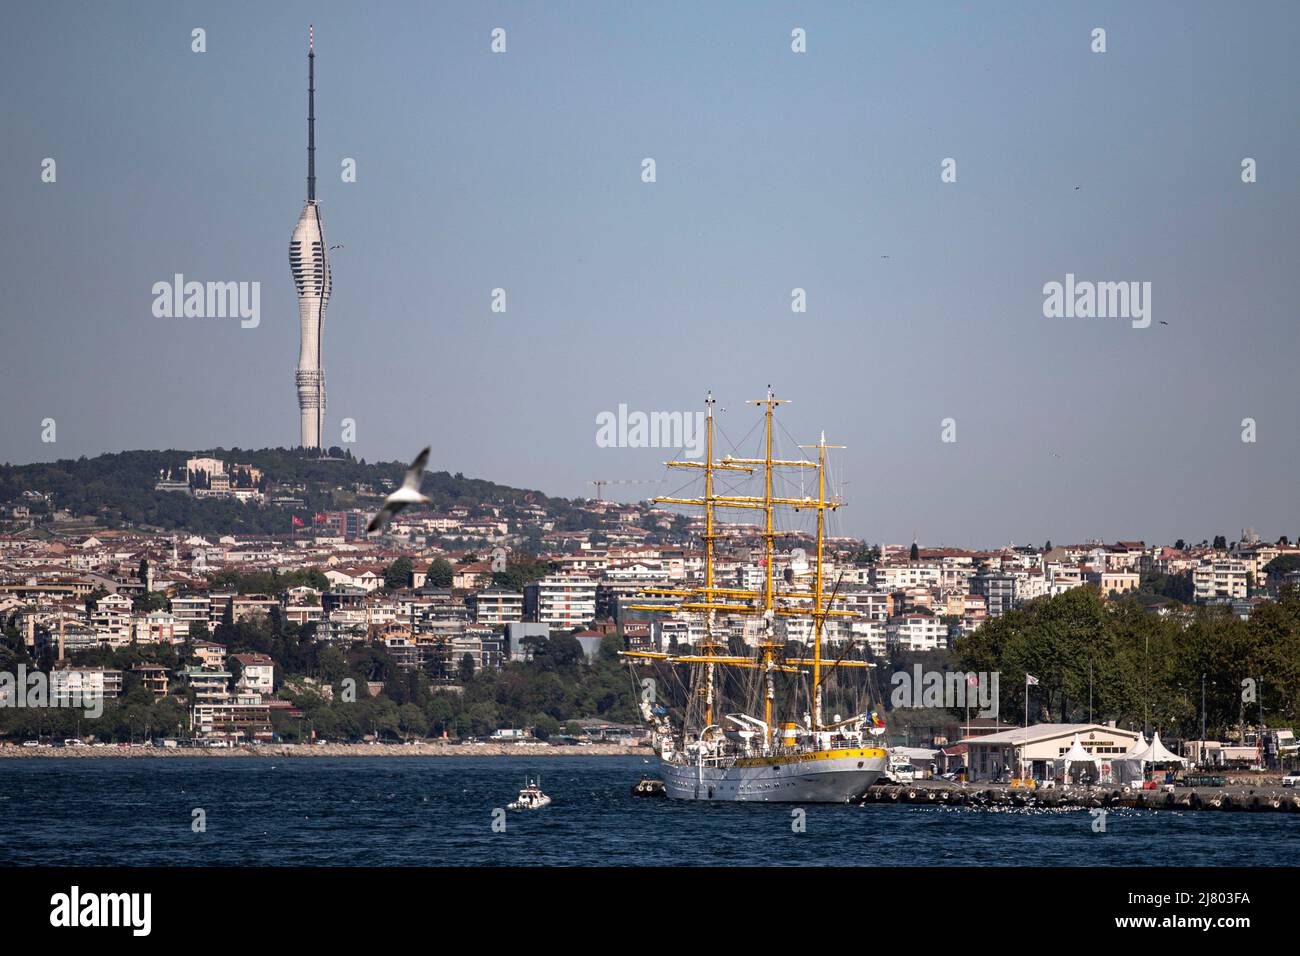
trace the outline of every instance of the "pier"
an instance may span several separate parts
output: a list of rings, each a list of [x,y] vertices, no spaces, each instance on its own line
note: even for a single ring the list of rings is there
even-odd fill
[[[1122,808],[1141,809],[1300,812],[1300,789],[1269,785],[1232,784],[1222,787],[1173,787],[1169,789],[1139,790],[1108,786],[1067,786],[1048,789],[1014,788],[1004,784],[952,784],[940,781],[919,781],[911,784],[872,786],[858,801],[862,805],[893,804],[981,808]]]

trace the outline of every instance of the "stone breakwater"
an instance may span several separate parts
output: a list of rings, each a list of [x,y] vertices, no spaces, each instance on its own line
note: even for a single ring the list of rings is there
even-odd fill
[[[1300,789],[1274,785],[1275,777],[1248,784],[1232,784],[1222,787],[1175,787],[1170,790],[1132,790],[1110,787],[1066,787],[1040,790],[1013,789],[1004,785],[942,785],[929,781],[906,785],[873,785],[859,801],[863,804],[911,804],[938,807],[966,807],[984,809],[1026,808],[1030,809],[1113,808],[1147,809],[1300,812]]]
[[[537,744],[483,744],[459,745],[444,743],[416,743],[407,745],[361,744],[326,744],[316,745],[266,744],[228,748],[190,747],[164,748],[149,746],[118,747],[72,746],[61,747],[0,745],[0,758],[200,758],[251,758],[266,757],[287,758],[340,757],[529,757],[651,756],[652,752],[648,747],[607,744],[580,746]]]

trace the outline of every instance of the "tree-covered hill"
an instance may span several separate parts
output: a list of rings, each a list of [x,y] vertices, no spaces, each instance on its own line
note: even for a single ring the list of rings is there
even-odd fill
[[[202,533],[289,533],[294,515],[309,522],[313,513],[336,508],[373,506],[373,498],[358,499],[357,488],[383,493],[401,482],[407,462],[364,462],[335,447],[325,459],[301,449],[216,449],[199,450],[131,451],[45,463],[0,466],[0,504],[27,504],[35,514],[65,509],[77,516],[92,516],[109,527],[129,526],[187,530]],[[189,457],[210,457],[255,467],[264,473],[268,498],[282,492],[301,499],[304,506],[284,509],[217,498],[197,499],[183,493],[156,491],[153,487],[164,470],[182,478]],[[508,518],[515,509],[532,504],[560,517],[574,510],[573,502],[444,471],[427,471],[422,489],[433,501],[434,511],[459,505],[473,509],[487,505],[500,506]],[[25,490],[52,494],[50,504],[23,498]]]

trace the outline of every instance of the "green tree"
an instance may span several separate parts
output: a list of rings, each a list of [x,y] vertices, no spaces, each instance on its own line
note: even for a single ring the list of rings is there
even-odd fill
[[[153,591],[146,591],[135,595],[132,600],[132,610],[137,613],[147,613],[168,609],[168,600],[164,593]]]
[[[389,590],[396,590],[407,587],[411,584],[413,568],[411,559],[407,557],[400,557],[387,566],[384,573],[384,586]]]
[[[543,713],[536,716],[532,729],[533,736],[539,740],[545,741],[559,734],[561,728],[559,722],[549,714]]]
[[[438,558],[431,562],[427,572],[426,581],[426,586],[445,588],[452,586],[454,572],[450,563],[444,558]]]
[[[406,703],[399,708],[398,715],[399,728],[403,734],[416,737],[423,737],[429,734],[429,721],[420,707],[413,703]]]

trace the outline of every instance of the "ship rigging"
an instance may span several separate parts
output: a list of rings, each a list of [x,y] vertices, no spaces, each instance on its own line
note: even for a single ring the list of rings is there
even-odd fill
[[[678,730],[653,694],[642,696],[642,712],[651,724],[668,795],[680,799],[843,802],[861,794],[887,766],[887,754],[873,743],[884,727],[872,711],[826,721],[823,708],[827,678],[836,672],[873,667],[872,662],[848,658],[851,641],[833,661],[824,659],[823,644],[828,619],[853,618],[856,612],[835,605],[840,582],[826,595],[826,515],[842,506],[841,498],[827,495],[827,451],[843,447],[821,440],[799,448],[816,451],[816,457],[785,459],[774,456],[774,412],[789,400],[776,398],[770,386],[765,398],[748,402],[763,409],[762,457],[715,457],[714,398],[707,396],[704,461],[669,461],[669,467],[699,470],[704,481],[701,497],[658,496],[655,503],[703,509],[703,583],[673,588],[648,588],[645,595],[674,603],[634,604],[628,610],[664,613],[703,621],[703,634],[688,654],[661,649],[623,652],[629,662],[689,668],[688,701]],[[749,529],[761,542],[761,585],[754,587],[719,586],[716,577],[719,541],[731,536],[717,518],[719,509],[757,512],[761,522]],[[778,587],[775,571],[777,540],[784,535],[775,522],[780,509],[814,513],[816,555],[811,587]],[[736,683],[727,676],[735,672],[757,675],[752,711],[718,714],[722,688]],[[777,721],[778,679],[794,692],[808,678],[808,709],[801,720]],[[816,496],[777,493],[773,485],[786,468],[816,475]],[[811,657],[806,650],[790,651],[793,642],[779,640],[777,621],[788,625],[796,619],[811,620]],[[758,619],[759,633],[745,629],[746,640],[721,642],[718,616],[728,620]],[[740,475],[761,482],[762,493],[745,495],[717,491],[721,477]],[[786,700],[788,707],[797,711],[797,701]]]

